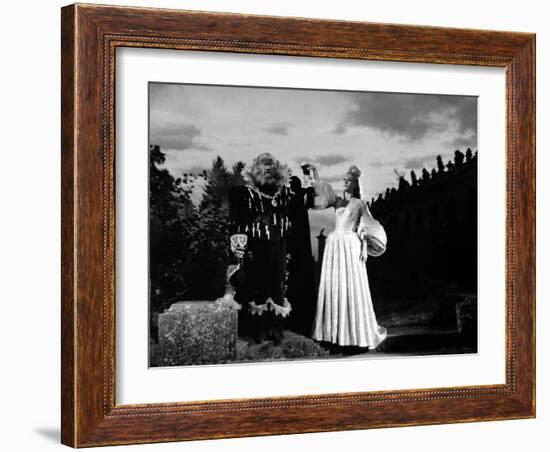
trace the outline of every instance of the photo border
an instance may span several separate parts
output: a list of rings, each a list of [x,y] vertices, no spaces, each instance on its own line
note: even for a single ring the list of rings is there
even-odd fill
[[[62,323],[62,415],[62,443],[76,447],[357,429],[535,417],[535,34],[306,19],[76,4],[62,8]],[[493,385],[231,400],[133,405],[115,405],[115,104],[115,52],[117,47],[137,47],[410,62],[504,67],[506,74],[506,384]]]

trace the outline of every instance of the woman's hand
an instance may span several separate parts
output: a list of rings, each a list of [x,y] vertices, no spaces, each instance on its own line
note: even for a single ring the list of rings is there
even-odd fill
[[[305,162],[300,166],[305,167],[303,166],[307,165],[308,174],[314,181],[318,181],[320,179],[319,176],[317,167],[312,163],[306,162]]]
[[[361,245],[360,260],[362,263],[366,263],[368,258],[368,251],[367,242],[366,238],[365,238],[361,240]]]

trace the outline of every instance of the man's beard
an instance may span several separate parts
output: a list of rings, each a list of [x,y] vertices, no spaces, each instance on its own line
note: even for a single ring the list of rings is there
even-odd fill
[[[276,185],[277,181],[275,175],[271,174],[259,174],[257,177],[257,181],[259,185],[264,186],[272,186]]]
[[[245,178],[247,183],[258,188],[262,187],[262,190],[267,194],[272,194],[277,188],[286,185],[286,172],[287,170],[285,166],[278,165],[267,170],[257,166],[253,166],[245,172]]]

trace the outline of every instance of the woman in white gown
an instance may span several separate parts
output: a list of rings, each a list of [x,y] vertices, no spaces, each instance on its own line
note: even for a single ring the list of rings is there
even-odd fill
[[[367,256],[380,256],[386,249],[386,234],[379,222],[373,218],[366,203],[361,200],[360,169],[353,165],[344,177],[344,196],[336,196],[331,186],[320,179],[316,169],[311,167],[315,192],[315,208],[319,209],[331,207],[335,208],[335,229],[327,237],[322,264],[316,312],[313,328],[313,338],[319,341],[325,341],[344,346],[353,346],[375,348],[386,338],[387,330],[377,323],[370,292],[366,268]]]

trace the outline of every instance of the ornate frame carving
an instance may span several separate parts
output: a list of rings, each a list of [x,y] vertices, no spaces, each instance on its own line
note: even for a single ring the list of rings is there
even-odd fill
[[[77,4],[62,8],[62,443],[76,447],[339,430],[535,417],[535,38],[534,34],[287,18]],[[506,71],[507,142],[506,147],[506,384],[500,385],[250,399],[120,406],[115,404],[115,176],[114,95],[116,47],[140,47],[307,56],[504,67]],[[267,421],[258,424],[258,416]]]

